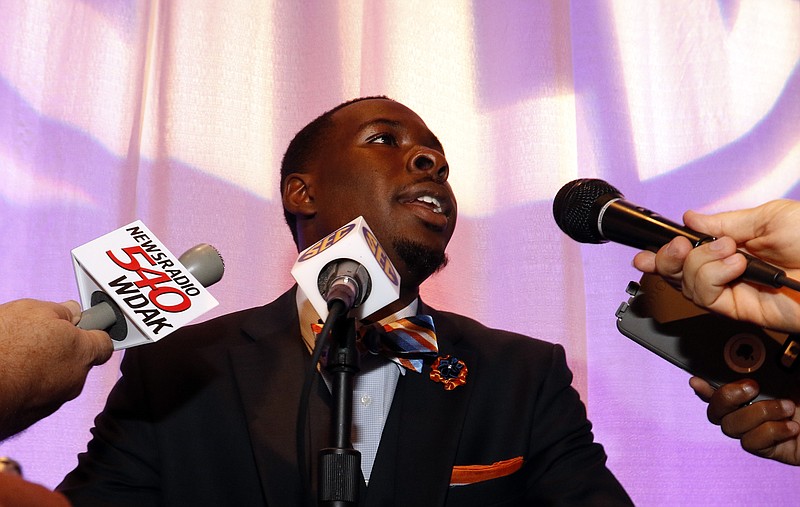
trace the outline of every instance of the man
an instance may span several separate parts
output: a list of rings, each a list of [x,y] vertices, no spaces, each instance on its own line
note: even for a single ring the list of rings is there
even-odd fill
[[[366,356],[356,383],[353,443],[362,454],[361,505],[451,505],[466,506],[538,504],[581,505],[630,505],[630,499],[605,465],[603,447],[593,442],[590,425],[565,363],[563,348],[511,333],[489,329],[467,318],[429,308],[419,300],[419,285],[446,262],[445,251],[456,223],[456,202],[448,183],[449,169],[439,141],[414,112],[393,100],[377,97],[347,102],[322,115],[296,135],[283,159],[281,186],[286,217],[300,251],[358,216],[365,217],[402,279],[399,300],[366,320],[373,321],[427,314],[433,318],[438,338],[438,361],[446,358],[465,376],[438,378],[429,362],[420,372],[402,369],[382,356]],[[310,495],[302,491],[296,446],[296,418],[304,372],[310,367],[311,325],[318,320],[302,292],[295,287],[264,307],[239,312],[175,332],[168,340],[128,351],[122,365],[123,375],[97,420],[87,452],[59,488],[77,505],[302,505]],[[311,394],[307,435],[310,467],[303,472],[316,490],[316,450],[330,446],[331,394],[325,382],[317,383]]]
[[[38,420],[54,412],[64,403],[76,397],[81,391],[89,371],[92,367],[106,362],[111,356],[113,349],[111,338],[104,331],[85,331],[74,326],[80,320],[80,305],[73,300],[62,304],[23,298],[0,305],[0,440],[25,429]],[[60,495],[51,492],[41,486],[23,481],[19,463],[8,461],[0,466],[0,484],[0,506],[67,506],[67,501]],[[14,468],[16,464],[16,474],[10,473]]]
[[[787,288],[778,290],[737,280],[746,268],[745,258],[737,252],[737,248],[743,248],[753,255],[784,269],[790,278],[800,281],[800,202],[783,199],[771,201],[754,208],[708,215],[689,211],[683,217],[687,226],[718,238],[713,242],[695,248],[684,238],[677,238],[660,249],[658,253],[639,252],[634,259],[634,266],[643,272],[657,273],[682,286],[683,294],[697,304],[728,317],[753,323],[779,331],[800,334],[800,294]],[[800,465],[800,413],[796,404],[799,400],[771,400],[748,404],[759,394],[757,382],[749,380],[727,384],[716,390],[701,378],[693,377],[689,382],[700,398],[709,403],[708,418],[730,437],[740,439],[742,448],[755,455],[794,465]]]

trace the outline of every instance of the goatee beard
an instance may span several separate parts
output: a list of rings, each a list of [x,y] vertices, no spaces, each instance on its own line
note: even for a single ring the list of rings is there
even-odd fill
[[[422,281],[444,268],[448,262],[448,256],[442,251],[429,248],[423,245],[407,239],[397,239],[393,244],[395,251],[405,264],[408,270]]]

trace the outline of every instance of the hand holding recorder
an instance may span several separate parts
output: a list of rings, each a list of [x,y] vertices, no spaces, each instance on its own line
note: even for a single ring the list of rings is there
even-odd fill
[[[737,251],[737,246],[766,261],[782,267],[792,279],[800,276],[800,202],[788,200],[775,200],[754,208],[707,215],[689,211],[683,217],[687,226],[717,237],[716,241],[693,248],[689,241],[681,237],[676,238],[654,253],[642,251],[634,257],[634,266],[645,273],[655,273],[681,285],[683,294],[697,304],[728,317],[791,333],[800,332],[800,294],[785,288],[777,289],[736,281],[745,269],[746,261]],[[698,396],[709,404],[707,413],[710,422],[720,426],[725,435],[740,440],[743,448],[754,455],[793,465],[800,465],[800,412],[794,402],[787,400],[771,400],[750,404],[760,393],[758,384],[750,379],[732,382],[716,389],[700,377],[692,377],[690,384]]]

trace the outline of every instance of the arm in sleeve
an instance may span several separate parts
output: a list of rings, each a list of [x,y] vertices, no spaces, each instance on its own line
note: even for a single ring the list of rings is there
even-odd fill
[[[158,459],[153,418],[148,409],[146,392],[141,377],[138,351],[132,349],[127,351],[121,365],[122,376],[110,393],[105,407],[95,420],[95,427],[91,429],[92,437],[85,453],[79,454],[77,467],[67,475],[57,489],[70,499],[73,504],[84,506],[130,506],[145,507],[158,505],[160,479],[157,466]]]
[[[529,476],[528,490],[535,501],[555,505],[602,505],[607,506],[632,505],[632,501],[612,473],[606,466],[606,455],[601,445],[594,441],[591,424],[587,418],[586,409],[577,391],[571,386],[572,374],[567,365],[563,347],[554,344],[549,371],[538,393],[531,438],[531,456],[535,457],[531,465],[534,469]]]

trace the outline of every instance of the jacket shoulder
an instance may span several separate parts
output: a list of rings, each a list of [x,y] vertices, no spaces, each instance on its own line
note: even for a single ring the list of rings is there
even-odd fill
[[[559,345],[545,340],[525,335],[521,333],[488,326],[470,317],[451,312],[431,310],[437,330],[441,328],[443,332],[448,332],[457,336],[458,344],[463,347],[477,348],[481,349],[488,346],[506,349],[518,349],[541,353],[550,351],[554,348],[564,348]]]
[[[247,342],[265,334],[271,334],[297,325],[294,291],[290,290],[266,305],[235,311],[198,323],[185,326],[177,330],[155,343],[133,348],[129,352],[141,353],[146,356],[151,354],[160,355],[175,351],[182,353],[191,350],[233,346]]]

